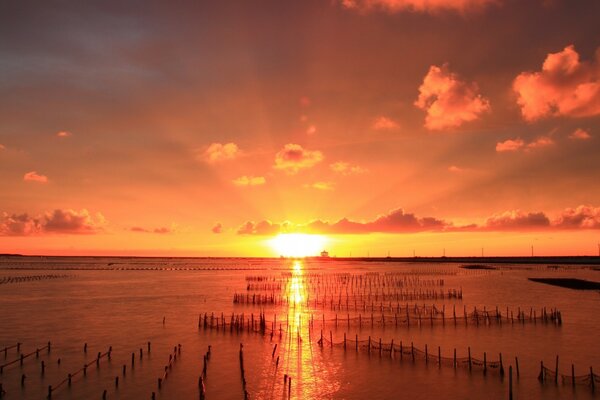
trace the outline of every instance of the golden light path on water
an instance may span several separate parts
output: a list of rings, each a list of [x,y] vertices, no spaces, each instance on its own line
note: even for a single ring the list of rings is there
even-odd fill
[[[318,346],[317,341],[321,332],[310,328],[309,314],[311,310],[307,308],[306,303],[308,293],[304,280],[304,267],[301,260],[294,260],[292,265],[290,282],[284,293],[290,299],[287,308],[279,310],[283,315],[277,328],[282,327],[284,332],[283,336],[278,345],[279,363],[280,373],[275,375],[291,377],[291,390],[285,386],[282,379],[277,379],[258,393],[258,398],[278,398],[278,393],[282,393],[286,399],[288,394],[291,398],[306,399],[318,399],[331,396],[339,391],[342,383],[339,378],[342,366],[340,362],[328,358],[329,351]],[[287,335],[285,330],[287,324]]]

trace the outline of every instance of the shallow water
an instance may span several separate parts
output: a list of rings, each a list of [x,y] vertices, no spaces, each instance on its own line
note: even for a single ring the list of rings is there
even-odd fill
[[[203,356],[211,344],[212,350],[205,380],[207,399],[241,399],[244,394],[240,371],[239,346],[243,342],[246,389],[250,398],[338,399],[407,398],[508,399],[508,368],[518,356],[520,376],[514,378],[514,398],[594,398],[588,386],[537,381],[541,360],[552,370],[559,355],[559,373],[570,375],[573,363],[576,375],[589,374],[590,365],[600,370],[600,347],[598,343],[600,295],[597,291],[577,291],[528,281],[527,277],[571,277],[599,281],[600,273],[584,265],[550,269],[545,265],[499,265],[497,271],[463,270],[456,264],[292,261],[288,260],[200,259],[60,258],[1,258],[0,281],[5,276],[69,275],[52,279],[0,284],[0,350],[21,341],[21,351],[27,354],[51,342],[51,348],[4,368],[0,378],[7,399],[45,399],[50,384],[54,387],[88,362],[87,375],[79,374],[52,392],[52,399],[100,399],[105,389],[108,399],[150,399],[154,391],[157,399],[199,398],[198,379],[203,369]],[[447,317],[455,305],[459,317],[464,309],[499,310],[505,316],[507,306],[512,312],[557,308],[562,312],[562,324],[505,322],[497,323],[431,322],[424,318],[419,325],[414,318],[409,326],[391,324],[347,323],[347,316],[370,319],[372,310],[349,311],[306,305],[306,299],[316,299],[315,289],[306,278],[321,274],[328,290],[344,289],[334,283],[338,273],[351,273],[354,278],[390,274],[426,281],[444,279],[444,286],[419,289],[462,289],[463,299],[429,299],[390,301],[394,305],[445,306]],[[423,350],[426,345],[434,359],[440,347],[442,357],[466,357],[469,346],[473,358],[497,361],[501,352],[506,375],[502,378],[496,369],[466,368],[417,359],[372,348],[371,352],[353,347],[355,335],[361,340],[401,343]],[[242,313],[256,317],[264,310],[269,330],[274,319],[285,326],[288,320],[291,334],[275,335],[199,328],[198,314],[221,314]],[[283,294],[293,299],[292,305],[269,305],[233,304],[233,293],[266,293],[247,290],[246,276],[268,276],[289,284]],[[182,345],[159,391],[157,382],[178,343]],[[16,348],[0,353],[0,365],[19,358]],[[97,367],[93,362],[98,352],[104,352],[112,345],[111,360],[104,356]],[[327,321],[339,318],[337,328],[332,321],[322,326],[323,313]],[[326,340],[322,347],[317,343],[322,331]],[[283,382],[286,374],[292,378],[291,387]],[[41,374],[41,361],[45,362],[45,372]],[[349,344],[343,349],[344,333]],[[330,336],[337,345],[332,347],[328,341]],[[384,288],[371,287],[372,294]]]

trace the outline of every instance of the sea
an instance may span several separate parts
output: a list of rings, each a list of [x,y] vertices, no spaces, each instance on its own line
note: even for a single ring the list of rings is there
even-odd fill
[[[528,278],[572,278],[600,282],[597,265],[493,263],[465,267],[464,263],[367,260],[216,258],[42,257],[0,256],[0,381],[3,399],[385,399],[587,399],[598,398],[600,365],[600,291],[578,290],[535,282]]]

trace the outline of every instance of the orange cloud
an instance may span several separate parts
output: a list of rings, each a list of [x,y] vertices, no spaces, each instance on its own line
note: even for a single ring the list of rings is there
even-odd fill
[[[340,2],[343,8],[364,12],[375,10],[380,10],[390,13],[395,13],[404,11],[425,12],[431,13],[444,10],[460,12],[462,13],[481,9],[490,4],[498,3],[498,0],[341,0]]]
[[[22,214],[20,215],[3,213],[0,220],[0,236],[25,236],[37,234],[42,231],[42,223],[39,219],[30,217],[28,214]]]
[[[4,146],[5,145],[0,144],[0,150],[3,150],[7,148]]]
[[[44,175],[40,174],[39,174],[35,171],[31,171],[24,174],[23,180],[28,182],[47,183],[48,181],[48,177]]]
[[[546,215],[542,212],[529,213],[525,213],[519,210],[512,210],[500,214],[496,214],[486,220],[484,229],[497,231],[500,230],[524,230],[546,228],[550,226],[550,221]]]
[[[359,174],[367,172],[367,170],[357,165],[352,165],[349,163],[340,161],[330,164],[330,169],[335,172],[344,175],[350,175]]]
[[[56,136],[60,138],[64,138],[72,136],[72,134],[70,132],[66,131],[60,131],[56,133]]]
[[[310,188],[312,188],[318,190],[325,190],[323,191],[333,190],[333,183],[329,182],[316,182],[311,184],[305,185],[305,187]]]
[[[162,227],[151,229],[136,226],[129,229],[133,232],[147,233],[166,234],[171,233],[174,231],[170,228],[166,227]]]
[[[267,220],[263,220],[255,224],[253,221],[248,221],[238,228],[237,234],[244,235],[273,235],[279,233],[282,229],[282,225],[273,223]]]
[[[70,234],[94,234],[102,232],[106,221],[102,214],[98,213],[93,218],[86,209],[79,211],[67,209],[65,210],[57,209],[38,217],[32,217],[25,213],[20,215],[3,213],[0,219],[0,236],[26,236],[47,233]]]
[[[234,159],[239,156],[240,150],[236,144],[231,142],[226,144],[218,143],[213,143],[205,150],[203,154],[203,158],[206,162],[211,163],[215,163],[223,161],[230,160]]]
[[[235,179],[232,181],[234,185],[242,187],[255,186],[262,185],[266,183],[266,179],[264,177],[260,176],[245,176],[245,175]]]
[[[397,129],[399,128],[399,124],[393,120],[387,117],[383,116],[380,116],[374,119],[372,126],[372,129],[377,130],[392,130]]]
[[[510,139],[503,142],[498,142],[496,145],[496,152],[513,152],[521,150],[529,150],[551,146],[555,144],[554,140],[546,136],[542,136],[531,142],[526,144],[523,140],[519,138],[515,139]]]
[[[65,210],[57,209],[51,212],[46,213],[44,217],[44,231],[58,233],[81,234],[93,234],[102,231],[105,224],[105,220],[102,214],[97,213],[95,218],[91,216],[89,212],[85,209],[78,212],[74,210],[68,209]]]
[[[307,128],[306,133],[308,135],[312,135],[316,133],[317,131],[317,129],[315,125],[311,125]]]
[[[558,218],[554,221],[554,225],[559,228],[572,229],[600,229],[600,207],[597,207],[582,205],[575,208],[568,208],[564,210]]]
[[[591,135],[586,131],[580,128],[579,128],[572,132],[569,136],[569,138],[575,140],[586,140],[591,138]]]
[[[274,168],[286,171],[288,173],[296,173],[300,170],[312,167],[323,160],[323,154],[319,151],[311,151],[304,149],[301,145],[295,144],[286,144],[276,155]]]
[[[532,142],[527,145],[527,148],[532,149],[546,147],[550,146],[555,144],[555,143],[552,139],[548,137],[543,136],[536,139],[536,140]]]
[[[573,46],[566,46],[561,52],[548,54],[540,72],[523,72],[516,77],[513,83],[513,89],[518,95],[517,103],[520,107],[523,118],[528,121],[534,121],[544,117],[557,116],[580,117],[600,115],[600,49],[597,50],[595,62],[581,62]]]
[[[219,222],[217,222],[211,229],[212,233],[217,234],[218,234],[222,233],[223,227],[221,223]]]
[[[466,122],[477,120],[482,113],[490,110],[489,101],[480,95],[477,83],[468,83],[460,80],[458,76],[448,70],[447,65],[441,67],[431,66],[419,89],[419,96],[414,105],[426,112],[425,127],[431,130],[438,130],[458,127]]]
[[[284,232],[302,232],[328,234],[354,234],[389,233],[446,232],[470,232],[539,231],[565,229],[600,229],[600,207],[582,205],[575,208],[568,208],[561,212],[558,217],[552,220],[543,211],[531,212],[524,212],[520,210],[511,210],[495,214],[487,218],[483,224],[456,225],[449,221],[434,217],[419,217],[412,213],[406,213],[402,208],[393,210],[370,221],[354,221],[347,218],[343,218],[335,222],[330,222],[322,220],[314,220],[305,224],[294,224],[287,222],[279,224],[266,220],[256,223],[249,221],[243,224],[238,230],[238,234],[253,235],[273,235]]]
[[[453,173],[461,173],[465,171],[464,168],[459,167],[455,165],[451,165],[453,166],[448,167],[448,171],[452,172]]]

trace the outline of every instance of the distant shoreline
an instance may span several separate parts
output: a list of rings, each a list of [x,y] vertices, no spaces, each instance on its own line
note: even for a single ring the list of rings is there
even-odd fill
[[[443,263],[465,263],[472,264],[476,263],[509,264],[567,264],[590,265],[600,265],[600,256],[530,256],[526,257],[522,256],[492,256],[488,257],[307,257],[301,258],[312,261],[333,262],[343,261],[348,262],[356,261],[363,262],[388,262]],[[164,257],[156,256],[78,256],[38,255],[4,254],[0,254],[0,259],[17,258],[38,258],[42,257],[50,259],[61,258],[71,258],[75,259],[90,258],[123,259],[212,259],[217,260],[221,259],[225,260],[229,259],[236,260],[280,260],[280,257],[215,257],[197,256],[199,257],[169,256]]]

